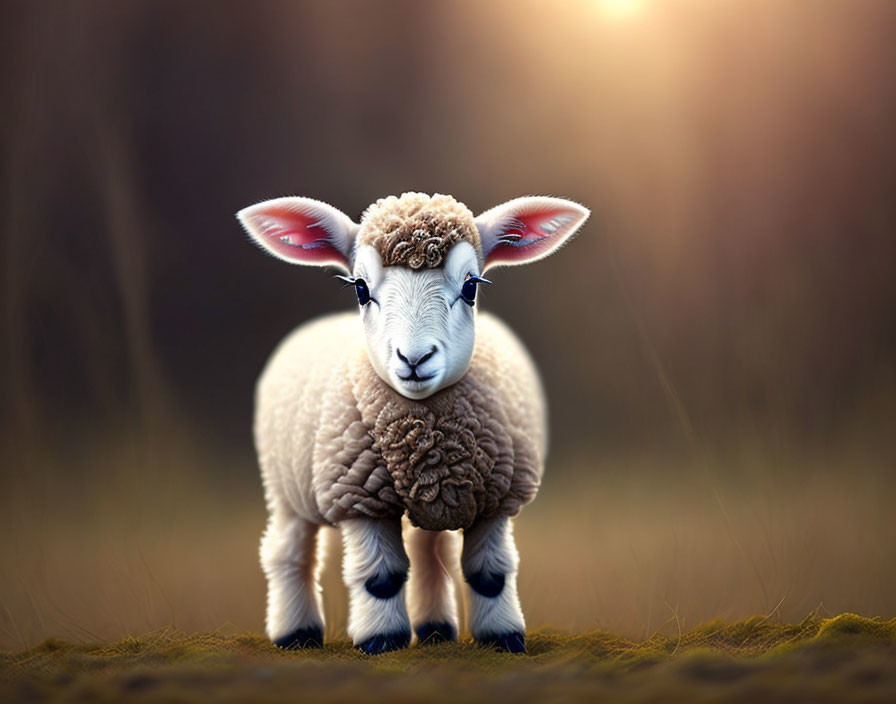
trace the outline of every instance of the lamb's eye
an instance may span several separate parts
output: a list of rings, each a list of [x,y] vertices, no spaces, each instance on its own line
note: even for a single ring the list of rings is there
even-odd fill
[[[337,275],[335,278],[342,280],[344,282],[343,287],[348,286],[354,286],[355,288],[359,303],[363,306],[372,300],[374,300],[370,294],[369,288],[363,278],[343,275]]]
[[[461,296],[465,303],[471,306],[473,306],[475,302],[475,298],[477,290],[477,283],[472,280],[467,280],[463,285],[461,291]]]
[[[361,278],[357,278],[353,281],[360,306],[366,305],[371,299],[369,289],[365,281]]]
[[[484,283],[489,284],[491,282],[483,278],[475,276],[471,276],[463,283],[461,290],[461,299],[470,306],[474,306],[478,283]]]

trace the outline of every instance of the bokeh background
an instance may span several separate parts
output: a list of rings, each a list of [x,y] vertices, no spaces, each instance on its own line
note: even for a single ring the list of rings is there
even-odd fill
[[[250,435],[253,383],[269,352],[289,329],[312,316],[351,307],[354,301],[323,270],[288,267],[251,246],[233,218],[238,208],[269,197],[298,193],[330,202],[355,218],[376,197],[411,190],[451,193],[478,212],[521,194],[560,194],[588,205],[593,217],[572,244],[538,265],[497,271],[480,304],[508,320],[530,347],[543,373],[551,405],[552,451],[542,495],[517,521],[521,594],[531,627],[616,630],[632,637],[755,613],[797,621],[813,610],[896,616],[896,275],[896,4],[887,0],[679,0],[435,2],[6,2],[0,27],[2,294],[0,501],[0,647],[22,647],[49,636],[99,641],[173,625],[184,630],[261,630],[265,593],[256,551],[265,516]],[[345,608],[335,538],[326,594],[330,636],[344,635]]]

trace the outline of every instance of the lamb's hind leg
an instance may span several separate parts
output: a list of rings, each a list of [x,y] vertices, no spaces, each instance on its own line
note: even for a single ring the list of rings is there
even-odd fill
[[[469,627],[474,638],[481,643],[512,652],[525,652],[525,624],[518,597],[516,580],[519,560],[512,533],[512,524],[508,517],[482,520],[464,532],[464,542],[461,561],[464,576],[470,587],[470,604]]]
[[[411,561],[410,581],[409,586],[411,619],[420,644],[432,644],[457,640],[458,626],[457,606],[452,576],[447,565],[457,565],[456,537],[453,533],[442,531],[428,531],[417,528],[411,528],[406,539]]]
[[[271,515],[261,543],[261,563],[268,582],[268,594],[266,620],[266,633],[276,646],[291,649],[322,646],[324,623],[319,583],[320,563],[317,547],[319,526],[298,517],[287,511],[275,511]]]
[[[400,519],[363,519],[345,520],[341,524],[344,546],[343,577],[349,593],[349,608],[348,633],[357,648],[369,654],[376,654],[407,647],[410,640],[410,624],[404,599],[404,586],[408,575],[409,562],[402,540]]]

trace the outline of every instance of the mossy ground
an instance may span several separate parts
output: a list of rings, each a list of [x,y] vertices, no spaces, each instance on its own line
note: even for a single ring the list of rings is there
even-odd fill
[[[886,622],[844,613],[828,620],[813,615],[796,624],[780,624],[758,617],[734,623],[712,622],[672,638],[658,634],[639,644],[603,631],[579,635],[535,631],[528,635],[529,655],[517,656],[494,652],[467,642],[409,649],[375,657],[361,655],[345,641],[332,643],[317,651],[287,652],[275,649],[262,635],[186,634],[170,629],[102,645],[82,645],[50,640],[28,650],[0,654],[0,701],[145,701],[360,702],[374,700],[409,702],[664,701],[790,701],[896,701],[896,618]]]

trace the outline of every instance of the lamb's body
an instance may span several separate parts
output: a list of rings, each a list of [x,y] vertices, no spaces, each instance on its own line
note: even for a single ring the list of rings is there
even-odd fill
[[[243,210],[239,217],[254,240],[272,254],[288,262],[337,266],[357,291],[359,314],[331,315],[301,326],[282,343],[268,364],[257,387],[255,436],[270,518],[261,546],[261,562],[268,580],[267,633],[276,644],[289,648],[322,645],[324,620],[319,586],[318,529],[326,525],[339,526],[344,542],[343,576],[350,596],[348,632],[356,646],[369,654],[408,646],[413,626],[421,643],[457,639],[459,624],[451,568],[454,530],[464,531],[460,565],[469,589],[469,629],[475,639],[516,653],[525,651],[525,624],[516,589],[518,561],[510,518],[535,496],[541,480],[547,437],[544,397],[533,363],[517,338],[495,317],[476,314],[476,291],[488,267],[538,260],[562,245],[588,216],[585,208],[559,198],[516,198],[477,217],[451,196],[408,193],[379,200],[366,210],[359,225],[327,204],[300,198],[274,199]],[[417,527],[403,535],[403,514]]]
[[[418,402],[399,395],[376,375],[366,353],[362,327],[356,313],[327,316],[299,327],[276,349],[259,382],[257,390],[255,436],[270,511],[289,511],[312,523],[334,525],[349,518],[398,516],[407,511],[413,524],[429,530],[467,529],[476,519],[515,515],[536,493],[542,472],[546,440],[543,396],[535,368],[521,343],[505,325],[491,315],[478,316],[476,341],[470,368],[460,382]]]

